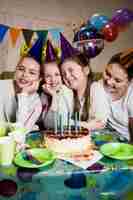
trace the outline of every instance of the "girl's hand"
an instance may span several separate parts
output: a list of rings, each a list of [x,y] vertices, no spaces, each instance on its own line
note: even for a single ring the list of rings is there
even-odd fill
[[[58,92],[59,92],[61,86],[60,85],[56,87],[52,87],[50,84],[46,84],[46,83],[42,85],[43,91],[48,94],[52,96],[53,96]]]
[[[86,121],[81,121],[80,124],[81,127],[86,128],[89,130],[101,129],[105,128],[105,123],[101,120],[89,120],[91,121],[86,122],[88,121],[84,122]]]

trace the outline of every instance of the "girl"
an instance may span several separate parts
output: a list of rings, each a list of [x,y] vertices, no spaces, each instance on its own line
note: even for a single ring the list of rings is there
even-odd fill
[[[54,50],[51,44],[48,39],[47,46],[45,62],[43,65],[43,78],[44,84],[42,85],[43,91],[41,95],[41,99],[43,107],[42,116],[41,116],[43,123],[45,129],[53,129],[55,126],[55,120],[59,119],[61,117],[62,122],[62,126],[67,126],[68,118],[68,117],[73,111],[73,92],[62,83],[62,80],[60,72],[59,66],[56,60],[56,57],[52,55],[55,55]],[[50,53],[50,58],[48,59],[49,52],[53,52],[51,56],[51,54]]]
[[[16,122],[20,123],[22,127],[24,127],[29,130],[31,130],[35,124],[40,115],[42,107],[40,99],[37,93],[38,86],[40,79],[40,65],[33,57],[29,56],[25,56],[20,59],[16,67],[14,80],[0,80],[0,91],[2,91],[2,95],[0,97],[0,121],[11,122]]]
[[[105,120],[107,127],[111,128],[115,130],[126,139],[133,141],[133,80],[133,49],[131,49],[124,52],[119,53],[113,56],[108,63],[104,71],[103,75],[103,79],[98,82],[93,84],[92,89],[92,107],[91,111],[95,118],[95,116],[99,109],[100,108],[102,107],[102,115]],[[100,95],[103,98],[99,99]]]
[[[95,119],[90,119],[90,114],[89,116],[90,108],[90,88],[93,80],[92,75],[92,74],[89,63],[89,59],[83,54],[76,54],[69,57],[66,57],[61,64],[61,69],[64,82],[66,85],[67,86],[73,90],[74,94],[74,112],[78,112],[80,115],[80,126],[86,128],[90,130],[94,129],[103,128],[104,124],[99,118]]]

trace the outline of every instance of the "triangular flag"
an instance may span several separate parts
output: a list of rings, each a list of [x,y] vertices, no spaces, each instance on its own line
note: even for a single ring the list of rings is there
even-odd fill
[[[28,52],[28,54],[34,58],[34,59],[40,63],[42,62],[42,52],[43,46],[44,42],[43,44],[43,39],[42,38],[38,38],[38,39],[32,47]]]
[[[39,30],[37,31],[36,32],[39,38],[42,38],[44,40],[44,44],[47,38],[48,32],[47,30]]]
[[[52,39],[57,43],[59,43],[60,39],[60,32],[63,32],[63,28],[52,28],[47,30],[51,33],[52,37]]]
[[[2,42],[6,33],[9,28],[10,27],[0,24],[0,42]]]
[[[27,45],[28,46],[29,46],[34,32],[33,30],[23,29],[22,30],[25,41]]]
[[[13,47],[14,47],[19,36],[20,35],[21,29],[14,28],[10,28],[10,35]]]
[[[63,61],[67,58],[71,57],[79,53],[76,49],[72,47],[72,46],[68,41],[63,35],[64,34],[60,33],[61,47],[61,61]]]
[[[50,41],[48,39],[47,41],[47,45],[46,52],[46,56],[44,61],[47,62],[53,62],[57,60],[56,57],[56,53]]]

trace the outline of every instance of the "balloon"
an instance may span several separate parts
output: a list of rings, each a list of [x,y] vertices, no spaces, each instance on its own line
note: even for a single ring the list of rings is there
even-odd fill
[[[74,38],[73,42],[74,40],[74,42],[79,41],[91,39],[99,39],[103,38],[103,35],[96,30],[96,28],[91,25],[92,26],[87,25],[86,27],[82,27],[76,34],[75,32]]]
[[[118,34],[118,28],[114,23],[110,22],[110,23],[105,25],[105,26],[102,30],[103,36],[104,34],[104,39],[109,42],[111,42],[115,40],[117,38]]]
[[[109,21],[109,18],[108,17],[103,15],[96,14],[94,15],[90,18],[90,22],[97,30],[101,30]]]
[[[75,42],[73,44],[76,49],[82,53],[84,53],[87,57],[92,58],[96,57],[103,49],[104,47],[104,40],[102,39],[93,39],[89,40],[86,40]]]
[[[129,23],[133,21],[133,11],[126,8],[122,9],[116,10],[111,20],[112,22],[116,24],[121,26],[122,25],[127,25],[125,24]]]

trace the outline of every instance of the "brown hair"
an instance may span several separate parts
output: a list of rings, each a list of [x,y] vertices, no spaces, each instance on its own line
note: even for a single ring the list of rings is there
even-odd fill
[[[129,81],[133,78],[133,48],[129,49],[125,51],[118,53],[113,56],[112,57],[108,63],[109,64],[118,63],[125,72],[127,73]]]
[[[81,120],[84,121],[88,120],[89,116],[90,99],[90,88],[92,81],[93,77],[92,79],[92,72],[91,69],[87,79],[87,83],[84,95],[85,100],[84,103],[83,107],[83,111],[81,115]],[[85,55],[80,53],[81,54],[77,54],[65,59],[62,64],[68,60],[70,60],[74,61],[83,68],[87,66],[88,66],[89,69],[90,67],[90,62],[89,58]],[[74,91],[74,113],[80,111],[80,102],[76,91]]]

